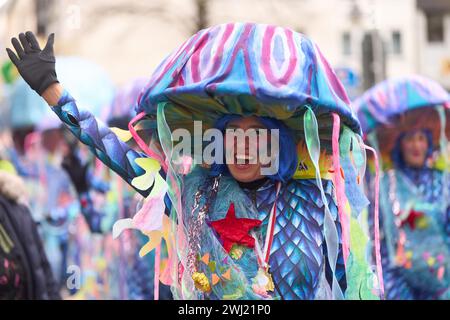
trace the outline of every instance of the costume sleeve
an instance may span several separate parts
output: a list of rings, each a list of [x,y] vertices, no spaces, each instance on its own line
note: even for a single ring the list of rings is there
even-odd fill
[[[94,115],[87,111],[78,109],[75,99],[65,90],[59,101],[57,106],[51,108],[74,135],[83,143],[88,146],[93,153],[97,157],[107,166],[122,177],[125,181],[131,185],[131,181],[135,178],[145,173],[145,171],[135,163],[135,159],[145,157],[145,154],[136,152],[118,138],[107,126],[96,119]],[[135,189],[145,197],[150,193],[151,187],[144,191]]]

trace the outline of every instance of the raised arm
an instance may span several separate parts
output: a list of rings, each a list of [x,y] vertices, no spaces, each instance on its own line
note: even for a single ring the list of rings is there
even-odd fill
[[[74,98],[62,87],[57,78],[55,67],[55,58],[53,50],[54,34],[50,34],[45,48],[41,49],[33,33],[19,34],[19,40],[14,37],[11,41],[16,53],[8,48],[7,53],[23,78],[30,86],[34,90],[45,99],[52,109],[70,130],[82,143],[86,144],[95,155],[106,165],[122,177],[125,181],[131,185],[131,181],[146,172],[136,164],[135,160],[146,156],[145,154],[136,152],[123,142],[105,125],[96,119],[90,112],[78,109]],[[147,190],[136,190],[144,196],[148,195],[151,188]]]

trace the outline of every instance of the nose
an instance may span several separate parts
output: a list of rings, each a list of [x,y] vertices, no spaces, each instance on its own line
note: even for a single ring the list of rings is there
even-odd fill
[[[423,143],[423,142],[419,140],[415,140],[412,145],[412,150],[415,152],[423,152],[426,147]]]

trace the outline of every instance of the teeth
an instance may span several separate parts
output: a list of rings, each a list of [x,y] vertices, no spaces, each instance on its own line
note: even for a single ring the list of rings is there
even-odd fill
[[[239,160],[250,160],[250,161],[255,159],[255,157],[248,155],[236,155],[236,159]]]

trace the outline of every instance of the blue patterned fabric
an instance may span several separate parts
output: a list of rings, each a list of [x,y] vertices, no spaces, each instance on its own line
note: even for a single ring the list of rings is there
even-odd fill
[[[291,180],[282,186],[277,203],[277,216],[273,244],[269,261],[270,269],[275,285],[275,291],[272,295],[273,299],[299,300],[327,299],[330,295],[324,289],[324,281],[331,288],[331,269],[329,268],[323,232],[323,204],[321,200],[320,192],[314,180]],[[245,218],[258,219],[263,221],[262,225],[255,230],[261,242],[265,237],[269,215],[275,199],[276,192],[274,182],[269,182],[257,190],[242,190],[233,178],[226,176],[222,176],[217,197],[220,201],[215,202],[212,210],[208,212],[208,221],[216,221],[224,218],[231,202],[235,204],[237,218]],[[236,287],[243,286],[250,290],[238,298],[247,299],[262,299],[251,292],[252,279],[255,275],[258,267],[254,249],[244,248],[242,257],[234,261],[236,265],[231,267],[239,274],[232,274],[232,282],[214,286],[212,292],[205,298],[216,299],[221,299]],[[209,253],[214,261],[223,261],[227,254],[221,246],[216,243],[220,240],[210,226],[206,225],[202,231],[202,247],[200,256]],[[198,169],[186,177],[184,196],[187,212],[191,210],[193,205],[192,200],[200,185],[207,174],[204,169]],[[323,181],[329,206],[340,234],[340,228],[335,201],[331,196],[333,190],[331,181]],[[343,293],[346,289],[345,268],[343,262],[342,248],[340,248],[336,275]],[[192,216],[187,213],[184,220],[186,228],[190,228],[192,223],[196,216]],[[200,264],[201,272],[210,273],[206,267]],[[232,284],[233,281],[245,282],[240,285]]]
[[[277,285],[277,292],[282,299],[291,300],[297,299],[306,300],[311,300],[317,297],[321,272],[325,269],[327,276],[327,281],[331,284],[331,273],[326,256],[326,245],[323,238],[323,205],[321,200],[320,191],[313,180],[291,180],[283,190],[277,202],[277,216],[272,253],[269,261],[274,280]],[[263,221],[262,228],[264,238],[270,213],[276,194],[275,186],[271,184],[256,191],[244,190],[247,195],[254,193],[259,214],[259,219]],[[345,268],[343,262],[342,250],[340,247],[337,270],[337,278],[343,291],[345,291]],[[331,181],[324,181],[327,198],[330,205],[335,200],[331,199],[332,186]],[[336,226],[340,236],[340,228],[336,206],[331,205],[333,217],[336,221]]]

